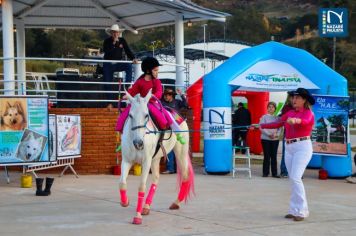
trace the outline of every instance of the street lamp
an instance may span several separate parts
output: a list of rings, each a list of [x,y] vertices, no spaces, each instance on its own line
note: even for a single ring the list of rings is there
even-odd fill
[[[204,76],[206,72],[206,28],[207,24],[204,24],[202,25],[203,29],[203,39],[204,37],[203,42],[204,45],[203,54],[204,70]]]
[[[154,58],[155,55],[155,51],[154,53],[155,47],[155,45],[156,41],[153,41],[151,42],[152,46],[152,55]]]

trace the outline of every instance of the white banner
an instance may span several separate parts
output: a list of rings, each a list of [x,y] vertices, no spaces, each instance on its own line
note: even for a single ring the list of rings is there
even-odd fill
[[[305,77],[302,73],[292,66],[290,64],[276,60],[271,59],[271,60],[262,61],[257,63],[251,67],[234,79],[229,82],[230,86],[231,85],[241,86],[238,90],[257,91],[288,91],[295,90],[300,87],[307,89],[319,89],[319,87]]]
[[[220,139],[230,139],[232,138],[231,131],[231,107],[211,107],[209,108],[204,108],[203,112],[204,116],[204,138],[205,140]]]

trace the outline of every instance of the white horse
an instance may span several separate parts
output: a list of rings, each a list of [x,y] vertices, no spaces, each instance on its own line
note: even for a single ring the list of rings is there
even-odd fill
[[[142,167],[142,171],[140,183],[138,190],[138,198],[136,210],[136,215],[133,219],[133,224],[142,224],[142,215],[148,215],[150,211],[150,207],[159,179],[159,173],[160,159],[164,154],[161,147],[156,154],[156,148],[158,144],[160,133],[151,131],[158,131],[150,116],[147,105],[152,95],[150,91],[144,99],[139,95],[133,97],[126,91],[126,96],[131,104],[131,108],[126,122],[124,126],[122,138],[122,160],[121,169],[120,188],[121,204],[124,208],[130,204],[126,194],[127,186],[127,177],[130,169],[134,163],[139,163]],[[170,132],[164,133],[163,144],[166,154],[174,149],[177,165],[177,175],[180,186],[180,190],[177,199],[172,204],[169,209],[174,210],[179,209],[180,203],[188,198],[191,192],[194,192],[194,174],[189,155],[189,134],[186,132],[182,132],[182,135],[187,142],[184,145],[177,141],[175,133]],[[143,202],[146,188],[146,183],[150,169],[152,172],[152,183],[144,204]],[[180,126],[182,130],[188,130],[187,122],[183,122]]]

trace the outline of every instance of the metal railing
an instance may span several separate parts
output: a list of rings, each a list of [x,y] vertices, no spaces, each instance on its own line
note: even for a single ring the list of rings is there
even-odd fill
[[[122,82],[123,73],[118,73],[114,74],[114,82],[104,82],[103,76],[97,76],[93,70],[93,73],[77,74],[30,72],[26,72],[26,80],[21,80],[17,79],[4,81],[2,73],[0,76],[0,95],[8,94],[23,95],[48,95],[51,104],[56,104],[60,107],[101,107],[108,103],[118,103],[118,98],[122,97],[126,89],[130,87],[133,83]],[[14,58],[12,59],[24,60],[59,61],[82,62],[100,63],[105,62],[110,62],[112,63],[119,62],[132,63],[127,61],[98,60],[94,59],[74,59],[52,58]],[[170,70],[160,72],[160,77],[164,76],[166,73],[171,74],[176,72],[172,69]],[[6,89],[5,83],[14,83],[13,89]],[[160,64],[171,66],[175,68],[178,65],[171,63],[162,63]],[[132,78],[137,78],[141,73],[137,76],[138,70],[134,68],[133,72],[136,73]],[[163,87],[172,86],[175,84],[170,84],[162,83]],[[108,86],[113,88],[110,90],[104,89],[108,87]],[[8,60],[10,58],[1,58],[4,60]],[[107,97],[114,97],[115,99],[109,98]],[[15,79],[19,76],[15,75]],[[182,85],[183,89],[186,87]]]

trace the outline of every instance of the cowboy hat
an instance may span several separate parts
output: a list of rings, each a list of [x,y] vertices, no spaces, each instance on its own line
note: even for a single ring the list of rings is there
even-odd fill
[[[298,95],[305,99],[312,105],[316,104],[315,103],[315,100],[311,95],[308,90],[307,90],[303,88],[299,88],[295,91],[291,91],[287,93],[292,96]]]
[[[124,29],[120,29],[119,25],[117,24],[113,24],[110,28],[106,28],[105,31],[107,34],[111,35],[111,31],[122,32],[124,31]]]

